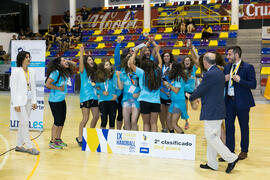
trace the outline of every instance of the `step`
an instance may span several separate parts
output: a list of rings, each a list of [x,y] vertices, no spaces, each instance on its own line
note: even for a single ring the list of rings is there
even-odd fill
[[[248,36],[249,35],[254,36],[258,36],[262,34],[262,30],[260,29],[241,29],[239,30],[238,31],[238,35],[243,36]]]
[[[247,53],[242,53],[242,58],[245,62],[245,58],[252,59],[261,59],[260,56],[261,55],[257,53],[253,53],[245,52]]]
[[[237,43],[240,44],[244,43],[243,44],[245,43],[254,44],[261,44],[262,40],[262,37],[255,37],[251,36],[253,37],[245,36],[240,36],[242,37],[237,37]]]
[[[254,97],[255,103],[256,104],[270,104],[270,101],[263,97],[265,96],[261,95],[260,96],[256,96]]]

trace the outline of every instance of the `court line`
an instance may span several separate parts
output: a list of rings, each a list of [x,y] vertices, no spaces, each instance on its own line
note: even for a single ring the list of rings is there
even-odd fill
[[[6,153],[4,158],[0,165],[0,171],[2,169],[6,162],[9,156],[9,153]],[[0,136],[5,143],[6,147],[7,152],[9,149],[9,144],[7,140],[4,136],[0,134]]]
[[[9,125],[2,123],[0,123],[0,125],[3,125],[9,127]]]
[[[37,159],[35,164],[34,167],[29,175],[28,174],[27,180],[28,180],[32,177],[36,170],[38,165],[39,165],[40,159],[40,155],[41,154],[37,155]],[[40,149],[37,142],[34,140],[33,141],[38,151],[40,151]],[[32,137],[31,138],[32,140]]]

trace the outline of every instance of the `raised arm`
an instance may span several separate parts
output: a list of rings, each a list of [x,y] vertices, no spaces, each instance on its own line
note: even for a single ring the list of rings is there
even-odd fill
[[[120,57],[120,49],[121,43],[121,39],[120,35],[117,39],[117,44],[115,48],[114,55],[115,67],[118,67],[120,64],[120,60],[121,62]]]
[[[154,45],[154,50],[152,51],[152,55],[154,58],[158,58],[157,55],[155,48],[158,46],[156,42],[154,40],[154,36],[148,36],[149,38],[149,42],[152,43],[153,47]]]
[[[196,49],[192,44],[190,39],[188,39],[187,42],[187,46],[190,50],[191,52],[192,60],[193,60],[196,67],[198,68],[200,66],[199,63],[199,56],[197,52],[196,53]]]
[[[84,69],[83,56],[84,52],[84,48],[83,44],[80,48],[80,55],[79,68],[80,73],[83,73]]]
[[[160,52],[160,46],[156,44],[155,47],[155,51],[157,56],[158,62],[159,69],[160,67],[162,70],[162,64],[163,66],[162,61],[162,60],[159,50]]]
[[[138,48],[135,48],[134,51],[133,55],[131,56],[128,62],[128,66],[135,72],[136,72],[136,66],[134,62],[135,62],[135,59],[138,52]]]
[[[146,49],[147,47],[148,49],[150,45],[150,41],[148,40],[145,45],[147,46],[143,47],[140,53],[139,58],[141,59],[143,56]]]
[[[121,71],[116,71],[117,79],[117,84],[119,89],[122,90],[123,88],[123,84],[120,79]]]

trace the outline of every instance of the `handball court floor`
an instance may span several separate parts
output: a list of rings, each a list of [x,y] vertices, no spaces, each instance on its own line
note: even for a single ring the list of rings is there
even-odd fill
[[[247,159],[239,162],[230,175],[224,172],[228,163],[219,163],[219,171],[201,170],[198,164],[206,162],[206,141],[204,138],[204,127],[203,122],[199,121],[199,110],[194,111],[189,108],[190,121],[190,128],[184,133],[196,135],[196,161],[146,157],[100,153],[82,152],[74,139],[78,134],[78,127],[82,117],[79,105],[79,95],[69,95],[66,97],[67,107],[67,117],[61,138],[69,145],[62,150],[55,150],[48,147],[53,119],[47,102],[48,96],[46,95],[45,100],[44,123],[44,131],[38,139],[34,140],[34,144],[41,153],[37,156],[12,151],[0,157],[0,180],[11,180],[36,179],[40,180],[47,179],[89,179],[96,180],[101,179],[120,180],[147,179],[151,180],[162,179],[172,180],[177,179],[182,179],[187,180],[192,179],[196,180],[201,179],[234,179],[244,180],[251,179],[270,179],[270,104],[257,104],[256,107],[251,109],[250,118],[250,151]],[[9,93],[0,93],[0,154],[11,148],[15,147],[16,143],[16,131],[9,131],[10,105],[10,98]],[[239,146],[240,132],[237,120],[236,122],[236,153],[239,154]],[[138,123],[140,131],[142,129],[142,119],[140,118]],[[36,137],[40,132],[31,132],[31,137]],[[179,123],[183,128],[185,122],[181,120]],[[100,119],[97,126],[97,128],[100,124]],[[161,128],[159,122],[159,132]],[[90,126],[88,121],[87,127]]]

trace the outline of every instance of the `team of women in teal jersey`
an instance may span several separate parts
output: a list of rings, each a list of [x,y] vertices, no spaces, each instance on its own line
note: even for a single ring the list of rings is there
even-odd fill
[[[196,66],[192,66],[192,72],[188,71],[186,66],[175,61],[173,55],[170,53],[159,54],[160,48],[155,42],[153,38],[149,38],[148,45],[153,44],[153,49],[152,54],[150,46],[144,48],[141,53],[141,57],[137,56],[139,48],[131,49],[126,53],[120,55],[120,45],[121,41],[118,37],[114,59],[114,66],[106,59],[101,63],[97,65],[91,56],[83,56],[84,52],[84,47],[80,49],[81,53],[79,67],[81,83],[80,94],[80,106],[83,117],[79,127],[79,136],[75,139],[81,147],[83,141],[82,132],[88,121],[91,111],[92,115],[91,128],[95,128],[100,114],[101,120],[101,128],[107,128],[108,118],[109,120],[109,128],[115,129],[116,114],[123,114],[124,126],[124,130],[138,130],[137,122],[140,114],[142,115],[143,123],[143,130],[148,131],[157,132],[157,121],[158,117],[163,118],[162,123],[163,132],[167,129],[171,132],[183,133],[183,131],[177,124],[179,117],[183,119],[188,119],[185,98],[185,92],[192,92],[195,87],[195,78]],[[66,86],[71,73],[65,73],[66,69],[70,69],[70,65],[66,67],[60,63],[60,67],[49,73],[47,87],[51,89],[49,100],[50,104],[58,102],[62,102],[63,114],[66,114],[66,105],[64,101],[67,90]],[[53,147],[58,147],[57,139],[60,139],[62,144],[66,145],[59,136],[52,138],[51,143],[55,143]],[[119,112],[119,103],[122,109]],[[63,123],[55,126],[63,126]],[[62,130],[56,130],[56,134],[60,131]],[[51,106],[53,115],[53,108]]]

